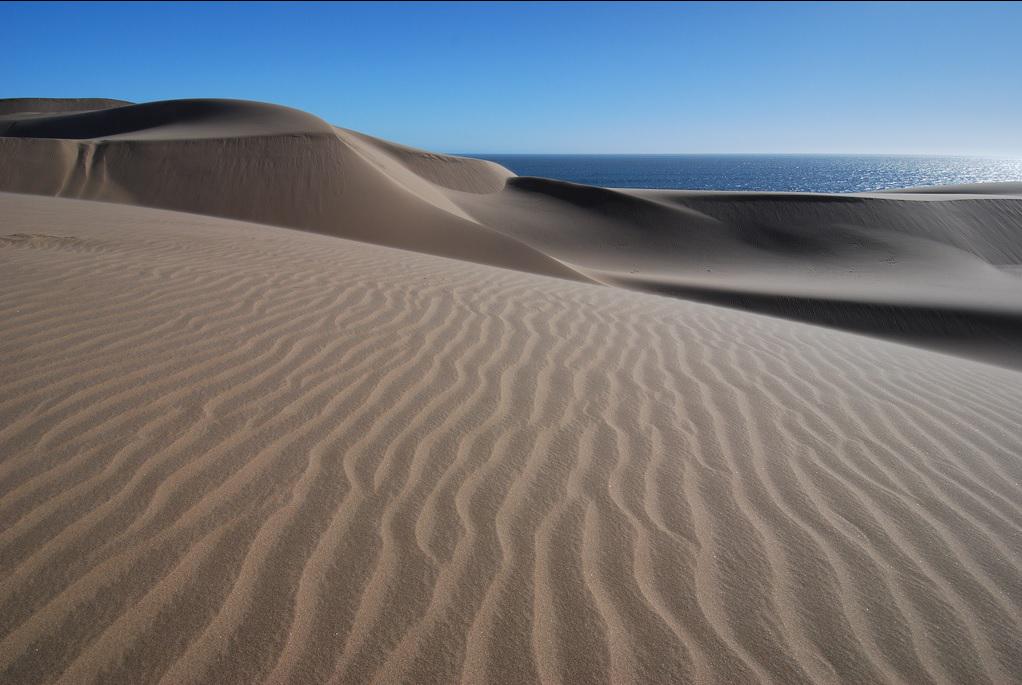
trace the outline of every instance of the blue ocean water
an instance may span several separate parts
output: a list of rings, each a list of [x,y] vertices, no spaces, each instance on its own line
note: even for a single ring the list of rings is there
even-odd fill
[[[640,155],[544,155],[494,154],[469,156],[495,161],[522,176],[537,176],[611,188],[652,188],[710,190],[785,191],[841,193],[922,186],[1003,181],[1022,181],[1022,160],[993,158],[886,155],[744,155],[740,154]]]

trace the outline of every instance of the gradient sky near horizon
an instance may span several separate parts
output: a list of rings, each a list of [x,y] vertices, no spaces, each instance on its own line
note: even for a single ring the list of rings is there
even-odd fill
[[[284,104],[312,112],[334,124],[419,147],[448,152],[561,153],[899,153],[1022,156],[1022,3],[899,3],[865,4],[795,3],[354,3],[332,4],[250,3],[0,3],[0,32],[5,58],[0,97],[107,97],[138,101],[199,97],[243,98]]]

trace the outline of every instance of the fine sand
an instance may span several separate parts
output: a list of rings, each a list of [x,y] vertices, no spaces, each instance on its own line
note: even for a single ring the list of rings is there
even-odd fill
[[[280,106],[228,100],[186,100],[117,107],[115,101],[56,101],[49,115],[43,100],[0,100],[0,153],[0,191],[80,198],[171,209],[290,227],[497,266],[697,300],[895,339],[1022,369],[1022,294],[1010,268],[1022,264],[1022,182],[854,195],[616,191],[536,178],[519,178],[493,163],[424,152],[333,127],[313,115]],[[105,102],[108,109],[68,112]]]
[[[0,683],[636,682],[1013,683],[1022,681],[1022,219],[1020,183],[856,195],[617,191],[515,176],[495,164],[414,150],[335,127],[307,113],[260,103],[198,100],[129,105],[113,101],[0,100]]]

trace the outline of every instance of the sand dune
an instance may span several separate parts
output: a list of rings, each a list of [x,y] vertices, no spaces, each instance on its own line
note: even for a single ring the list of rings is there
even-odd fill
[[[1022,366],[1022,294],[1010,268],[1022,265],[1022,195],[1017,184],[992,184],[857,195],[616,191],[542,179],[518,178],[493,163],[428,153],[334,127],[313,115],[280,106],[228,100],[183,100],[68,112],[82,106],[80,101],[54,104],[51,115],[5,116],[0,123],[0,190],[135,204],[266,223],[548,275],[615,285],[726,305],[896,339],[1015,367]]]
[[[40,107],[0,140],[0,188],[0,210],[0,683],[800,682],[1011,683],[1022,675],[1022,372],[967,357],[1014,365],[1020,199],[1013,192],[884,194],[848,197],[612,191],[513,176],[495,165],[425,153],[320,124],[314,117],[270,106],[199,101],[81,115],[77,105]],[[778,302],[816,299],[814,307],[774,312],[804,323],[694,301],[717,293],[765,299],[728,305],[771,312]],[[869,308],[869,336],[831,329],[850,321],[826,319],[857,303]],[[881,339],[905,334],[912,346]],[[21,137],[27,130],[66,138]]]
[[[441,187],[403,166],[399,152],[372,148],[356,136],[343,133],[314,116],[288,108],[249,102],[190,100],[126,106],[86,113],[60,114],[0,122],[0,168],[0,190],[100,200],[231,217],[343,236],[402,248],[569,277],[574,273],[552,258],[472,220],[446,197]],[[455,184],[458,176],[489,180],[487,186],[498,189],[509,172],[489,162],[439,157],[434,166],[458,167],[446,174]]]
[[[3,313],[2,550],[0,671],[8,682],[211,682],[585,680],[1009,682],[1022,676],[1019,657],[1022,375],[894,344],[743,313],[231,221],[76,201],[4,195],[3,216],[22,230],[3,241]]]
[[[1022,365],[1022,291],[1004,268],[1022,263],[1022,195],[978,196],[910,194],[830,195],[608,190],[543,179],[513,178],[502,193],[463,198],[463,205],[486,225],[511,227],[515,236],[596,281],[704,301],[888,337],[1018,367]]]

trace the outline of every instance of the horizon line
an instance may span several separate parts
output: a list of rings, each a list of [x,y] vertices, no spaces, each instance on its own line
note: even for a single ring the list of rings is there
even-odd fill
[[[985,158],[1022,161],[1022,155],[983,153],[930,153],[908,152],[654,152],[491,152],[460,152],[441,151],[441,154],[456,156],[578,156],[661,157],[684,156],[838,156],[883,157],[897,156],[904,157],[942,157]]]

